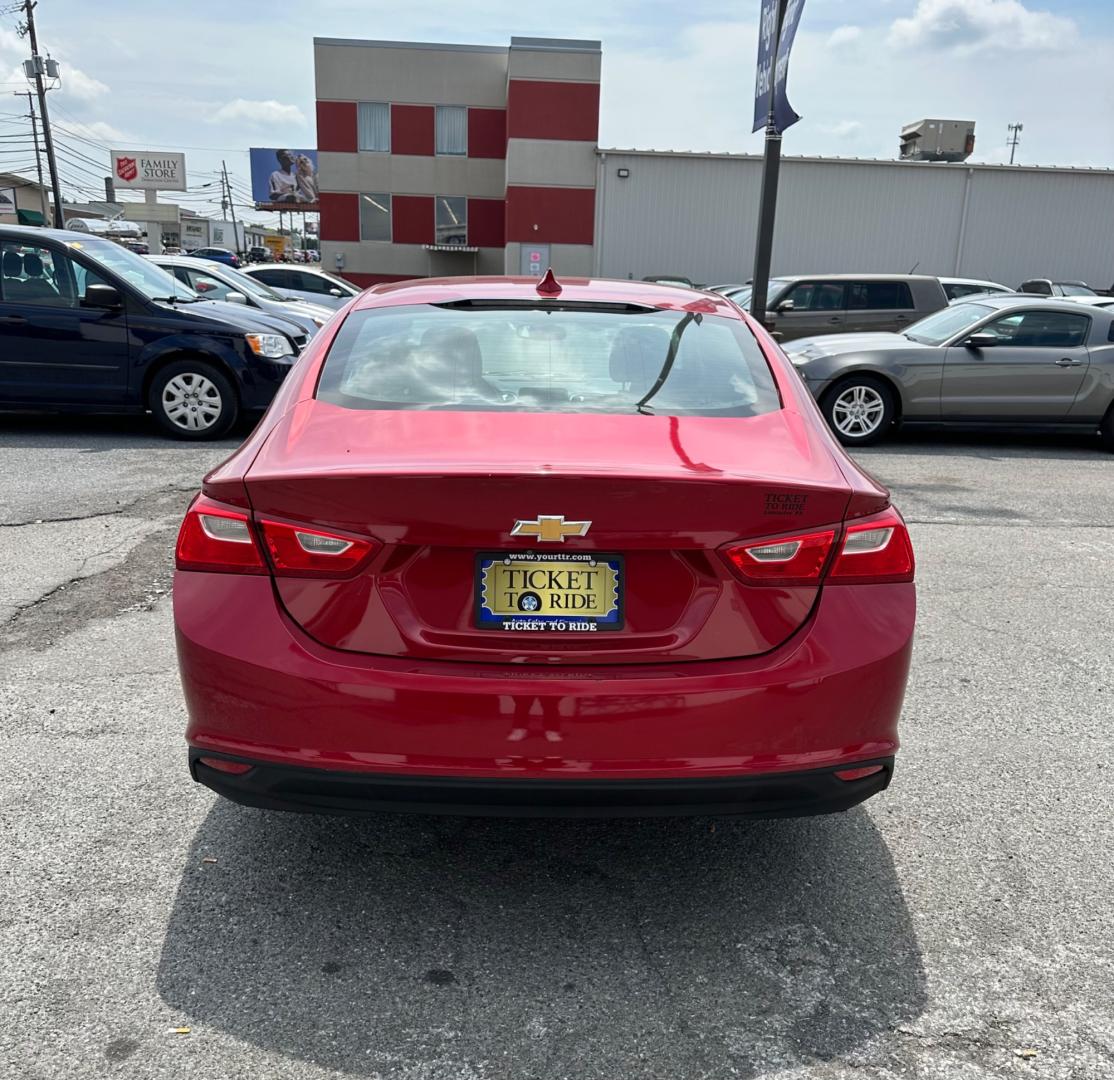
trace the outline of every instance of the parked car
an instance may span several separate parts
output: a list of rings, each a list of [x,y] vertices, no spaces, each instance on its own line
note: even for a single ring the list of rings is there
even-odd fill
[[[979,295],[1012,294],[1015,290],[995,282],[986,280],[954,277],[940,277],[939,280],[950,303],[967,297]]]
[[[150,413],[165,432],[183,439],[212,439],[227,433],[242,411],[265,408],[308,338],[294,325],[285,333],[269,318],[243,306],[205,303],[153,262],[111,241],[63,231],[0,225],[0,400],[2,408],[75,412]]]
[[[834,275],[781,276],[770,280],[767,295],[767,326],[785,342],[816,334],[901,330],[928,314],[948,306],[947,297],[939,280],[929,276],[879,274],[838,274]],[[752,288],[748,285],[739,290],[723,294],[744,309],[749,308]]]
[[[238,303],[295,321],[311,338],[332,314],[332,310],[324,306],[285,298],[261,282],[238,270],[189,256],[167,257],[152,257],[157,264],[204,297]]]
[[[272,288],[281,295],[289,298],[305,300],[334,309],[342,306],[361,291],[350,283],[315,267],[276,263],[246,267],[244,273]]]
[[[1030,279],[1021,283],[1016,291],[1022,293],[1056,297],[1093,296],[1098,294],[1083,281],[1055,281],[1041,277],[1040,279]]]
[[[1109,308],[1114,307],[1114,295],[1101,294],[1097,294],[1092,296],[1068,296],[1061,298],[1067,301],[1077,304],[1102,308]]]
[[[643,278],[643,282],[687,287],[694,288],[693,282],[688,277],[680,275],[651,275]]]
[[[191,257],[199,258],[217,262],[235,268],[240,268],[241,260],[237,254],[228,249],[220,247],[201,247],[190,252]]]
[[[544,292],[518,278],[404,282],[385,293],[364,292],[325,332],[329,339],[299,366],[247,442],[206,479],[178,534],[174,588],[178,654],[188,711],[189,768],[194,779],[241,803],[279,809],[355,812],[390,807],[436,812],[594,815],[684,813],[809,814],[847,809],[888,785],[914,627],[914,563],[908,533],[886,490],[840,450],[772,339],[730,303],[669,286],[579,279]]]
[[[884,437],[896,423],[940,423],[982,427],[1025,426],[1100,432],[1105,445],[1114,451],[1114,310],[1057,299],[1012,294],[953,305],[908,328],[905,332],[821,337],[796,341],[785,348],[838,438],[847,445],[866,445]]]
[[[250,246],[247,253],[249,263],[268,263],[272,261],[273,257],[269,249],[265,246],[257,246]]]

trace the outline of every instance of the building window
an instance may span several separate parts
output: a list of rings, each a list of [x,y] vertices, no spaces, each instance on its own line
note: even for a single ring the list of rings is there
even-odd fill
[[[363,193],[360,197],[360,239],[366,241],[391,241],[391,195],[384,193]]]
[[[435,149],[437,155],[465,155],[467,151],[467,108],[462,106],[436,106],[436,138]]]
[[[465,197],[438,196],[435,201],[436,210],[435,223],[435,239],[437,244],[467,245],[467,202]]]
[[[390,152],[390,109],[388,104],[379,103],[359,102],[358,107],[358,150],[363,151]]]

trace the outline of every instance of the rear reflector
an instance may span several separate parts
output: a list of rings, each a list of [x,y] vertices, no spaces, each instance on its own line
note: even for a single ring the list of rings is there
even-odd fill
[[[848,524],[839,553],[828,576],[830,582],[886,582],[913,581],[915,562],[909,535],[904,522],[897,510],[891,507],[879,513]]]
[[[828,560],[836,534],[834,530],[822,531],[766,541],[759,544],[737,543],[723,549],[723,555],[740,576],[754,584],[774,584],[781,585],[818,583]]]
[[[355,572],[381,546],[371,539],[338,535],[284,522],[264,520],[260,524],[272,565],[277,576],[344,576]]]
[[[862,779],[869,776],[874,775],[883,770],[884,766],[879,764],[835,771],[835,776],[843,781],[852,781]]]
[[[178,569],[231,573],[264,574],[268,571],[254,537],[248,516],[236,508],[199,495],[190,506],[180,529],[177,542],[175,563]]]
[[[206,756],[201,756],[196,760],[208,767],[221,772],[236,775],[243,775],[252,768],[251,764]]]

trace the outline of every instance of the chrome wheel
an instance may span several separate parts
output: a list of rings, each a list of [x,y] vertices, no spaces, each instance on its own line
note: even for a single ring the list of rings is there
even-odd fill
[[[195,372],[183,372],[173,376],[164,386],[161,397],[161,406],[168,420],[177,427],[187,431],[203,431],[209,429],[219,421],[223,408],[223,402],[219,388],[205,376]]]
[[[879,429],[886,412],[886,404],[880,392],[872,386],[860,384],[847,387],[832,402],[832,422],[840,434],[853,438],[861,438],[872,435]]]

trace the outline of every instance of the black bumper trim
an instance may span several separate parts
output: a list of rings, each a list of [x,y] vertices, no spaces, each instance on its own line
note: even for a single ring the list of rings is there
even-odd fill
[[[835,776],[836,768],[732,777],[607,780],[554,780],[367,774],[278,765],[190,748],[189,766],[192,777],[221,795],[240,804],[265,809],[344,815],[385,812],[413,812],[449,815],[533,817],[649,817],[679,815],[741,815],[758,818],[798,817],[847,810],[889,786],[895,759],[883,758],[838,765],[839,771],[871,765],[882,765],[881,771],[858,780],[844,781]],[[202,756],[251,764],[251,770],[239,775],[218,771],[198,760]]]

